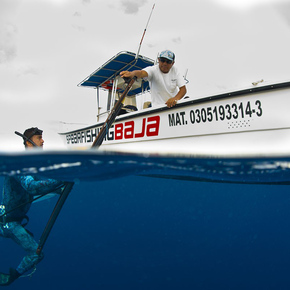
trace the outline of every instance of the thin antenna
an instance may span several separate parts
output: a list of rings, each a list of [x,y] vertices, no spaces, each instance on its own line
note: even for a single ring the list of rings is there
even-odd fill
[[[144,37],[149,23],[151,18],[151,16],[153,12],[155,5],[155,3],[154,3],[149,17],[145,28],[141,39],[138,51],[136,55],[136,59],[138,58],[141,47],[143,40]]]

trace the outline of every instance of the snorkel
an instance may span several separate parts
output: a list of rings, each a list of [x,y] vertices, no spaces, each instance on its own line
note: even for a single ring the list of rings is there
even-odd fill
[[[32,143],[31,144],[35,147],[39,147],[30,139],[35,135],[42,135],[42,132],[44,132],[36,127],[31,127],[33,128],[28,129],[22,134],[17,131],[15,131],[15,134],[23,138],[23,143],[26,147],[26,142]]]

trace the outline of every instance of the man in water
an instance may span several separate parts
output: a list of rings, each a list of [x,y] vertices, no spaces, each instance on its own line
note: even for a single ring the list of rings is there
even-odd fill
[[[168,50],[166,50],[161,52],[158,59],[160,64],[153,66],[146,67],[142,70],[128,71],[122,71],[120,74],[121,77],[126,77],[131,78],[135,77],[140,78],[147,78],[149,82],[152,101],[153,106],[164,104],[171,108],[176,105],[177,101],[181,99],[185,96],[187,89],[186,91],[185,81],[174,66],[175,60],[175,54]]]
[[[63,182],[51,179],[38,179],[37,177],[29,175],[25,176],[16,175],[12,176],[6,177],[4,181],[3,198],[0,207],[0,236],[12,239],[25,250],[27,254],[22,260],[16,269],[10,268],[9,274],[0,273],[0,286],[5,286],[10,284],[26,272],[34,268],[43,258],[43,253],[37,254],[38,243],[34,239],[31,233],[24,228],[23,221],[29,219],[26,215],[33,201],[34,196],[44,195],[51,192],[61,193],[64,184]],[[24,144],[26,149],[37,148],[42,148],[44,143],[42,136],[43,131],[37,128],[30,128],[25,131],[23,135],[19,133],[24,139]]]

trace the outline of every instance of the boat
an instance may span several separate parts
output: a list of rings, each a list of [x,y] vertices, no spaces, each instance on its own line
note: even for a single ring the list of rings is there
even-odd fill
[[[249,87],[234,91],[204,96],[187,96],[178,102],[176,106],[170,109],[165,106],[154,107],[150,106],[150,88],[148,81],[137,79],[126,97],[122,108],[111,128],[107,127],[101,150],[111,151],[144,153],[219,156],[270,156],[290,153],[290,116],[289,112],[290,102],[290,81],[268,83],[261,81],[253,84]],[[96,91],[97,107],[97,119],[95,124],[74,130],[60,133],[67,146],[72,149],[90,149],[93,143],[118,99],[126,87],[126,83],[119,75],[120,71],[142,69],[155,63],[152,59],[127,51],[122,51],[117,54],[81,82],[78,86],[92,88]]]

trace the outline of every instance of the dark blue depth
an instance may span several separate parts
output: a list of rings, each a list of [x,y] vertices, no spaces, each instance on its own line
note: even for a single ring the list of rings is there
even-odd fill
[[[183,181],[132,176],[107,181],[83,182],[75,185],[49,237],[44,249],[45,257],[31,279],[25,278],[18,279],[9,289],[49,290],[54,289],[100,289],[104,290],[117,289],[167,289],[244,289],[290,289],[290,231],[289,227],[290,213],[290,201],[289,186],[247,185]],[[30,223],[27,227],[39,238],[56,200],[51,199],[33,205],[30,211]],[[6,272],[11,266],[15,267],[23,256],[22,250],[10,240],[0,239],[1,249],[0,271]]]

